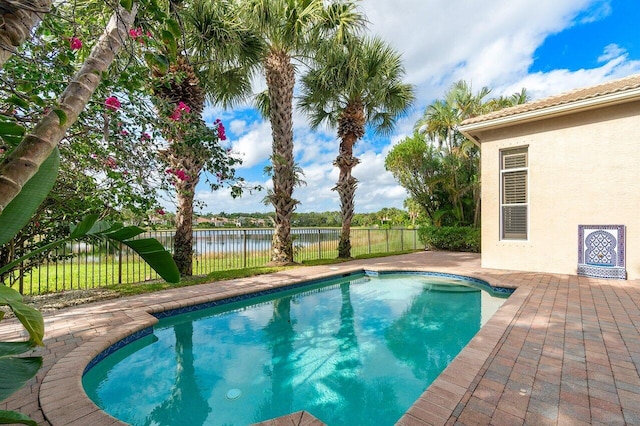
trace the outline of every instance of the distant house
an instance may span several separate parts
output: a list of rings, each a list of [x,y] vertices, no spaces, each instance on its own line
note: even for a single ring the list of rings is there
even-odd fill
[[[489,268],[596,276],[605,278],[640,279],[640,74],[630,77],[528,103],[464,121],[459,130],[467,137],[477,142],[481,148],[482,212],[482,266]]]
[[[228,223],[228,219],[223,217],[213,217],[210,221],[213,225],[215,227],[223,227]]]
[[[210,224],[212,221],[212,219],[205,217],[196,217],[195,220],[195,224],[197,225],[206,224]]]

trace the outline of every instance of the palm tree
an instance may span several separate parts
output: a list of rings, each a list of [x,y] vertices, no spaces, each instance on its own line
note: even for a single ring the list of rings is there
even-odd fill
[[[396,51],[379,38],[349,38],[342,46],[336,47],[336,43],[328,43],[317,53],[315,65],[302,79],[304,85],[300,102],[300,108],[309,114],[312,128],[316,128],[324,122],[338,128],[337,133],[340,140],[339,154],[333,164],[341,170],[338,181],[334,188],[339,194],[341,206],[342,228],[338,254],[340,258],[349,258],[351,254],[350,231],[354,210],[354,199],[358,180],[352,176],[351,171],[360,162],[353,154],[354,144],[364,136],[367,123],[378,134],[390,134],[396,121],[409,107],[414,99],[414,91],[412,86],[402,82],[404,71],[400,56]]]
[[[208,129],[201,117],[206,101],[227,107],[238,101],[246,99],[251,93],[251,74],[259,60],[260,41],[248,30],[239,24],[239,10],[234,3],[224,0],[214,3],[198,0],[190,4],[190,8],[185,10],[173,9],[184,22],[184,47],[183,52],[165,74],[155,69],[156,82],[154,91],[166,113],[180,107],[192,120],[185,128],[171,125],[165,126],[165,138],[172,141],[166,150],[161,152],[161,156],[168,165],[175,186],[177,206],[176,217],[176,231],[174,241],[174,259],[182,275],[192,275],[193,241],[193,201],[202,170],[208,165],[216,168],[217,147],[215,129]]]
[[[267,110],[272,130],[272,147],[271,166],[273,187],[265,199],[275,207],[275,226],[272,244],[272,263],[277,264],[293,263],[293,245],[290,231],[292,214],[298,202],[293,197],[293,189],[297,180],[293,151],[293,95],[295,80],[294,60],[308,57],[321,41],[333,34],[338,41],[351,32],[360,28],[363,23],[363,17],[357,12],[353,3],[335,1],[328,4],[322,0],[248,0],[244,6],[247,14],[247,21],[251,23],[264,42],[262,65],[265,73],[268,98],[268,106]]]
[[[422,118],[416,122],[415,129],[427,136],[430,141],[437,143],[440,148],[445,147],[445,159],[443,163],[447,178],[443,181],[450,199],[450,208],[440,213],[450,215],[455,223],[460,224],[473,223],[475,227],[479,225],[480,201],[480,182],[477,177],[479,173],[479,150],[473,141],[467,140],[457,129],[458,125],[466,119],[525,102],[529,99],[525,89],[508,97],[502,96],[494,99],[486,100],[491,91],[488,87],[482,87],[475,95],[467,82],[460,80],[452,85],[445,95],[443,99],[439,99],[428,105]],[[472,201],[466,202],[466,196],[471,196]]]

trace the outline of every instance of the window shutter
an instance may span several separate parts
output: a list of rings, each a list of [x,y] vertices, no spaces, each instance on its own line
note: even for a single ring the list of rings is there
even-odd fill
[[[505,173],[503,173],[503,204],[512,204],[527,203],[527,170],[521,170]]]
[[[521,148],[502,152],[502,162],[501,166],[502,182],[502,238],[507,239],[527,239],[528,217],[528,148]]]
[[[511,152],[508,154],[503,155],[503,167],[502,165],[503,170],[513,169],[518,168],[526,168],[528,165],[527,151],[519,152],[523,150],[513,150],[516,152]]]
[[[526,204],[521,206],[503,206],[503,238],[508,239],[527,239],[527,208]]]

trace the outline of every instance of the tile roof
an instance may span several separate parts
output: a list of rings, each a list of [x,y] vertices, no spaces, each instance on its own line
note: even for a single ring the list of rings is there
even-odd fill
[[[577,89],[557,95],[537,100],[468,119],[460,124],[464,126],[516,115],[523,113],[541,110],[547,108],[570,104],[576,102],[614,94],[640,88],[640,73],[624,78],[610,81],[605,83],[590,87]]]

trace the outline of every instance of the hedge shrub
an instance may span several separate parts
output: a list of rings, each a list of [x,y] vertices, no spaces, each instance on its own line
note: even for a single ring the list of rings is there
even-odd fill
[[[479,253],[480,249],[481,237],[480,228],[466,227],[441,227],[428,226],[424,227],[420,227],[418,231],[418,235],[421,242],[429,249],[435,249],[449,251],[453,251],[472,252]]]

